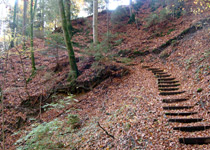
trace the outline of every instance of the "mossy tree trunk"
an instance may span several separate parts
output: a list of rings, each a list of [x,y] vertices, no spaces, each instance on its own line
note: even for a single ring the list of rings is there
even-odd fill
[[[26,43],[25,45],[26,38],[25,40],[26,36],[25,38],[26,34],[26,26],[27,12],[27,4],[28,4],[27,0],[22,1],[24,2],[24,6],[23,15],[23,23],[22,32],[23,36],[22,34],[23,38],[23,48],[25,51],[26,47]]]
[[[70,14],[71,6],[71,1],[69,0],[65,0],[65,9],[67,22],[69,35],[70,35],[70,38],[72,38],[72,30],[73,28],[71,22],[71,12]]]
[[[36,71],[35,62],[34,52],[33,41],[33,24],[35,13],[37,2],[37,0],[35,0],[35,4],[33,4],[33,0],[31,0],[30,9],[30,19],[31,17],[30,24],[30,49],[31,55],[32,69],[32,74]]]
[[[12,38],[10,44],[10,48],[13,48],[14,46],[15,30],[16,26],[16,15],[17,17],[16,13],[17,15],[17,10],[18,0],[15,0],[14,11],[13,19],[12,28],[12,36],[11,34]]]
[[[98,43],[98,0],[94,0],[93,3],[93,43],[96,44]]]
[[[64,37],[67,48],[68,54],[69,56],[70,70],[71,68],[70,72],[70,76],[68,76],[72,79],[76,79],[77,78],[79,74],[78,69],[76,64],[76,60],[72,44],[71,39],[71,34],[70,36],[71,31],[69,31],[67,20],[65,12],[63,0],[59,0],[59,5],[60,13],[62,21],[62,25]]]

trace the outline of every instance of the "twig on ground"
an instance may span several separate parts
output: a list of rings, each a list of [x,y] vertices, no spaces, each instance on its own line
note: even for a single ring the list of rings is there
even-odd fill
[[[114,139],[115,139],[115,137],[107,132],[100,124],[101,123],[97,122],[99,127],[104,131],[105,131],[106,134]]]

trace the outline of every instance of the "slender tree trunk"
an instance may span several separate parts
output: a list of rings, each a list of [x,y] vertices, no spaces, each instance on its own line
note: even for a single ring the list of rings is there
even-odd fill
[[[96,44],[98,43],[98,0],[94,0],[93,3],[93,43]]]
[[[10,44],[10,48],[13,48],[14,46],[15,30],[16,26],[16,20],[17,8],[18,0],[15,0],[14,11],[13,19],[12,30],[12,38]]]
[[[108,8],[109,0],[106,0],[106,4],[107,18],[107,43],[109,49],[109,12]]]
[[[79,73],[78,74],[78,69],[76,63],[76,61],[72,45],[71,38],[69,34],[71,32],[67,31],[69,30],[68,27],[67,21],[64,8],[63,0],[59,0],[60,16],[61,14],[62,25],[64,37],[68,52],[69,58],[70,68],[71,66],[70,77],[71,77],[75,79],[78,77]]]
[[[72,31],[73,27],[72,29],[71,18],[71,13],[70,12],[71,8],[71,4],[70,0],[65,0],[65,9],[67,21],[68,29],[70,37],[71,39],[72,37]]]
[[[17,2],[16,15],[17,13],[16,18],[17,18],[16,21],[16,26],[15,37],[17,37],[16,40],[16,45],[18,45],[18,40],[17,33],[19,32],[18,25],[19,20],[18,11],[19,13],[18,8],[18,2]]]
[[[30,11],[31,19],[30,26],[31,30],[30,33],[31,31],[30,36],[30,43],[31,55],[32,69],[32,75],[36,69],[35,64],[34,50],[33,43],[33,24],[35,13],[37,2],[37,0],[35,0],[35,4],[33,9],[33,0],[31,0]]]
[[[26,36],[26,31],[25,33],[26,29],[26,25],[27,13],[27,3],[28,5],[27,0],[24,0],[24,5],[23,18],[23,26],[22,30],[23,34],[22,32],[23,36],[22,34],[23,38],[23,48],[25,51],[26,47],[26,43],[25,45],[26,42],[26,38],[25,40]]]
[[[129,4],[130,13],[130,17],[132,17],[132,0],[130,0],[130,6]]]
[[[41,25],[43,35],[44,33],[44,21],[45,9],[45,5],[44,0],[42,0],[42,4],[41,2],[42,6],[42,8],[41,12],[42,10],[41,15]]]

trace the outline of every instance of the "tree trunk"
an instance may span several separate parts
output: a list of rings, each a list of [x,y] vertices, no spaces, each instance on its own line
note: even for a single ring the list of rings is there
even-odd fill
[[[27,0],[24,0],[24,6],[23,19],[23,26],[22,30],[23,34],[22,32],[23,36],[22,34],[23,38],[23,48],[25,51],[26,47],[26,43],[25,45],[26,39],[25,40],[26,36],[25,38],[26,35],[26,31],[25,33],[26,29],[26,25],[27,13],[27,3],[28,5]]]
[[[72,45],[71,38],[69,34],[71,32],[67,31],[69,30],[68,27],[67,21],[64,8],[63,0],[59,0],[60,16],[61,14],[62,25],[64,37],[67,48],[68,53],[69,57],[69,61],[71,69],[70,72],[70,77],[74,79],[76,79],[77,78],[79,74],[78,69],[76,63],[76,61]]]
[[[70,37],[71,39],[72,37],[72,31],[73,27],[72,29],[71,18],[71,13],[70,12],[71,8],[71,4],[70,0],[65,0],[65,9],[67,21],[68,29]]]
[[[31,0],[30,10],[31,20],[30,24],[31,26],[30,25],[31,30],[30,33],[31,31],[30,38],[30,43],[31,55],[32,69],[32,75],[36,69],[35,64],[34,50],[33,45],[33,24],[35,13],[37,2],[37,0],[35,0],[35,4],[33,9],[33,0]]]
[[[130,14],[130,19],[132,16],[132,0],[130,0],[130,6],[129,4]]]
[[[10,44],[10,48],[13,48],[14,46],[15,30],[16,26],[16,20],[17,8],[18,0],[15,0],[14,11],[13,19],[12,30],[12,38]]]
[[[106,4],[107,18],[107,46],[109,50],[109,12],[108,8],[109,0],[106,0]]]
[[[42,8],[41,13],[41,29],[44,37],[44,21],[45,9],[45,5],[44,0],[42,0],[42,4],[41,2],[42,5],[41,10]]]
[[[96,44],[98,43],[98,0],[94,0],[93,3],[93,43]]]

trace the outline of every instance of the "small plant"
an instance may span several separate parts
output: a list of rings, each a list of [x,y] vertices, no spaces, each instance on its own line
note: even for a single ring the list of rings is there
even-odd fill
[[[72,129],[75,129],[80,127],[80,119],[78,115],[70,114],[69,114],[67,118],[68,118],[68,119],[67,123],[70,124]]]
[[[72,104],[73,101],[76,101],[77,103],[77,100],[73,98],[74,96],[70,94],[70,95],[66,97],[63,99],[58,100],[57,102],[52,102],[54,103],[47,104],[41,107],[46,111],[48,109],[49,110],[53,109],[57,109],[57,110],[65,108],[66,106]]]
[[[170,54],[166,52],[162,52],[160,55],[160,58],[165,59],[170,56]]]
[[[62,148],[63,144],[59,143],[60,144],[54,143],[52,138],[56,138],[58,136],[59,132],[62,128],[62,122],[56,119],[48,123],[46,123],[46,122],[33,127],[31,131],[25,136],[18,140],[15,144],[16,145],[22,145],[24,142],[24,145],[17,148],[17,150],[33,150],[31,149],[39,150]]]
[[[147,25],[145,26],[149,27],[158,23],[159,21],[159,16],[155,13],[153,13],[149,15],[150,16],[146,18]]]
[[[170,33],[176,30],[173,28],[171,29],[169,29],[167,33],[167,35],[172,34]]]

